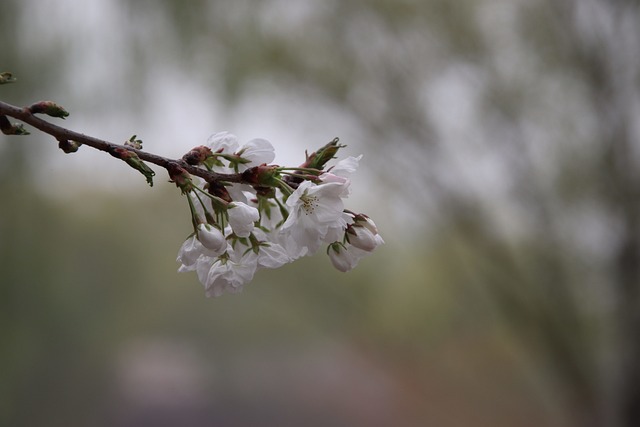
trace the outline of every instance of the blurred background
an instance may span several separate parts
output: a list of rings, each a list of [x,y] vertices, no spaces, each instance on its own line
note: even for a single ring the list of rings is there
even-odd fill
[[[187,203],[160,169],[150,190],[141,175],[111,157],[87,148],[66,156],[53,139],[34,131],[29,137],[0,137],[0,425],[15,426],[476,426],[640,426],[640,108],[640,15],[637,2],[629,0],[262,0],[87,0],[2,0],[0,12],[0,71],[12,71],[19,82],[0,87],[0,100],[21,106],[51,98],[72,113],[63,126],[118,143],[136,133],[147,151],[177,158],[218,130],[229,130],[243,141],[261,136],[275,145],[278,164],[296,166],[312,150],[339,136],[345,145],[342,156],[364,154],[347,207],[373,216],[387,243],[348,274],[337,273],[322,253],[274,271],[260,271],[243,293],[207,300],[195,274],[178,274],[175,257],[190,228]]]

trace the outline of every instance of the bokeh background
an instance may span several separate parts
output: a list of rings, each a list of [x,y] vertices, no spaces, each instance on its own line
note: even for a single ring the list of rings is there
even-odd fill
[[[0,137],[0,426],[50,426],[635,426],[640,425],[640,90],[640,15],[637,2],[629,0],[191,0],[3,0],[0,6],[0,71],[13,71],[19,82],[0,87],[0,99],[20,106],[51,98],[71,112],[64,126],[118,143],[136,133],[148,151],[177,158],[218,130],[229,130],[244,141],[259,136],[275,144],[278,164],[298,165],[305,154],[339,135],[346,155],[364,154],[348,207],[372,215],[387,243],[347,275],[335,271],[322,253],[274,271],[261,271],[243,293],[208,300],[195,275],[177,273],[176,253],[191,229],[186,202],[160,169],[152,189],[138,173],[112,158],[85,147],[71,156],[59,151],[54,140],[35,131],[29,137]]]

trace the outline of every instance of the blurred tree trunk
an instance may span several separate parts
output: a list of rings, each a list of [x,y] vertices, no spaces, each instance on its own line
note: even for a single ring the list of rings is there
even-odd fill
[[[603,160],[602,169],[592,171],[600,174],[603,184],[601,198],[615,216],[620,227],[620,238],[612,258],[611,278],[617,308],[615,324],[619,355],[618,370],[614,383],[617,406],[613,422],[625,427],[640,427],[640,187],[640,176],[637,158],[638,133],[633,130],[638,118],[634,105],[637,101],[637,86],[640,75],[637,52],[633,53],[640,36],[637,25],[640,15],[637,2],[630,0],[618,0],[608,3],[612,28],[607,32],[597,28],[605,38],[600,41],[599,50],[590,46],[574,31],[574,49],[579,59],[577,63],[581,68],[592,91],[592,100],[600,122],[598,127],[602,141]],[[573,13],[575,18],[579,0],[574,0]],[[637,24],[630,24],[629,19]],[[628,42],[635,39],[635,43]]]

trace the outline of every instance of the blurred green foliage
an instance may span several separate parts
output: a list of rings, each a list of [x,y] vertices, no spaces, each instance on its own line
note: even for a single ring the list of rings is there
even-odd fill
[[[346,276],[335,271],[321,254],[275,271],[261,271],[241,295],[206,300],[195,276],[176,273],[175,253],[189,231],[186,202],[158,174],[152,190],[123,165],[106,171],[70,178],[89,157],[85,148],[65,158],[69,169],[51,168],[63,153],[50,148],[55,142],[42,135],[0,138],[0,421],[0,425],[193,425],[345,425],[538,426],[639,425],[640,390],[640,301],[640,206],[636,114],[639,103],[638,6],[632,1],[577,0],[553,2],[411,0],[335,1],[93,1],[81,3],[4,0],[0,17],[0,38],[4,41],[0,71],[12,71],[19,82],[0,88],[0,99],[19,105],[50,98],[70,109],[67,125],[84,132],[88,116],[99,116],[98,138],[151,131],[127,128],[157,114],[158,133],[185,126],[168,118],[169,107],[152,96],[166,86],[181,94],[190,83],[224,111],[223,118],[260,98],[270,111],[282,111],[282,132],[298,125],[303,142],[309,130],[335,131],[332,123],[315,123],[329,116],[346,122],[353,146],[364,153],[363,180],[353,186],[380,226],[387,244]],[[172,101],[195,114],[195,101],[186,94]],[[121,169],[131,184],[112,178]],[[211,123],[211,133],[227,123]]]

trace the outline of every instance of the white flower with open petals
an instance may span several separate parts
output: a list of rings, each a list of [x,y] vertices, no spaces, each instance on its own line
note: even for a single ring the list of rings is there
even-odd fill
[[[292,258],[284,247],[283,247],[278,243],[270,240],[271,236],[258,228],[254,230],[254,236],[256,240],[257,247],[246,248],[252,250],[257,251],[258,259],[258,268],[264,268],[273,269],[278,268],[292,261]]]
[[[181,272],[188,271],[192,271],[197,268],[197,264],[201,258],[206,257],[210,258],[219,256],[225,249],[227,245],[223,236],[223,242],[219,242],[220,245],[224,244],[224,248],[212,246],[212,249],[206,246],[200,241],[202,233],[198,235],[193,235],[184,242],[180,249],[176,260],[181,263],[179,270]],[[212,241],[207,241],[207,245],[213,242]],[[204,239],[208,240],[208,237]]]
[[[349,178],[357,169],[359,165],[359,161],[362,159],[363,155],[360,155],[357,157],[350,156],[344,159],[337,162],[333,167],[329,168],[329,171],[323,175],[327,174],[331,174],[345,178]],[[322,174],[320,178],[322,179]]]
[[[178,252],[177,261],[181,263],[179,271],[187,271],[194,270],[199,257],[203,254],[203,247],[199,240],[198,240],[195,235],[187,239],[182,245]]]
[[[332,263],[338,270],[346,272],[354,268],[359,261],[384,243],[375,224],[367,215],[344,209],[344,201],[349,195],[352,175],[356,171],[363,156],[348,157],[325,169],[326,165],[341,147],[336,138],[317,151],[306,155],[305,167],[281,167],[273,164],[275,152],[271,142],[257,137],[241,145],[236,136],[228,132],[217,132],[208,139],[208,149],[198,146],[182,158],[190,165],[196,164],[218,174],[191,173],[204,178],[193,178],[197,188],[183,185],[181,180],[192,179],[170,171],[170,177],[187,194],[193,224],[198,224],[194,233],[183,243],[178,255],[179,271],[195,271],[208,296],[218,297],[223,294],[240,292],[245,284],[251,281],[258,270],[278,268],[297,259],[314,254],[324,244],[329,246],[327,251]],[[204,218],[209,224],[201,224]]]
[[[213,153],[220,152],[227,154],[231,154],[235,152],[238,148],[239,144],[236,136],[226,131],[223,131],[212,134],[208,139],[207,144]]]
[[[289,196],[286,203],[290,210],[288,218],[282,226],[282,231],[290,234],[300,248],[307,248],[310,254],[315,252],[321,245],[330,228],[340,226],[344,220],[342,216],[344,205],[341,197],[344,192],[344,184],[338,183],[326,183],[318,185],[306,180]]]
[[[267,140],[258,138],[249,141],[242,146],[236,154],[244,159],[249,161],[249,163],[238,164],[238,170],[241,172],[252,167],[266,163],[267,164],[271,163],[275,158],[275,150],[271,143]]]
[[[257,256],[251,252],[244,254],[239,253],[230,249],[226,254],[216,258],[200,258],[196,269],[200,282],[204,285],[207,297],[218,297],[225,293],[237,293],[242,291],[244,285],[253,279],[257,266]]]

